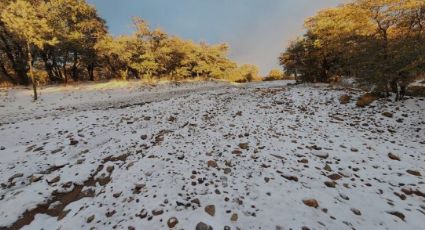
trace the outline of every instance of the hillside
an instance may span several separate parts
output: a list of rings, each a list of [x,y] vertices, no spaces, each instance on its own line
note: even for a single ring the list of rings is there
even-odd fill
[[[219,82],[148,86],[130,83],[122,86],[96,84],[72,89],[52,87],[41,90],[39,102],[28,104],[31,96],[29,90],[17,89],[2,91],[0,98],[0,208],[0,229],[60,229],[113,229],[208,229],[208,224],[214,229],[420,229],[425,225],[425,139],[425,98],[412,98],[396,103],[379,100],[365,108],[357,108],[354,99],[343,105],[338,101],[341,95],[348,94],[355,98],[363,93],[355,90],[331,88],[326,84],[290,86],[284,81],[233,85]]]

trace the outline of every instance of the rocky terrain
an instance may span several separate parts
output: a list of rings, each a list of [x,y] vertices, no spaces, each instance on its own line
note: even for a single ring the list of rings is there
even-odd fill
[[[363,108],[357,108],[355,99],[363,92],[320,85],[286,86],[286,82],[277,82],[231,85],[220,83],[201,83],[176,86],[138,87],[111,89],[56,91],[48,88],[41,92],[42,101],[31,104],[27,90],[15,90],[3,91],[0,97],[0,229],[276,229],[422,229],[425,224],[425,98],[412,98],[396,103],[380,99]]]

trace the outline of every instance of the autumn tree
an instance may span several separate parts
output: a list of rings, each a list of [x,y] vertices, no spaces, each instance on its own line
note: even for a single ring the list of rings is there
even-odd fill
[[[27,58],[34,94],[34,100],[37,100],[37,82],[34,75],[33,62],[33,50],[37,48],[42,50],[46,45],[53,45],[57,43],[57,39],[53,35],[53,29],[47,25],[47,20],[42,14],[46,12],[40,12],[34,5],[22,0],[18,0],[15,2],[10,3],[2,13],[2,20],[10,30],[16,34],[20,39],[25,41],[26,45]]]

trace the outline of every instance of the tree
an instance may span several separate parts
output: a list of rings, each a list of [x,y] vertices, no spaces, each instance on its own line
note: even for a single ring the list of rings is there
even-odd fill
[[[42,49],[46,45],[53,45],[57,43],[57,39],[53,35],[53,29],[48,26],[47,21],[42,12],[37,9],[37,5],[33,5],[26,1],[18,0],[15,2],[10,3],[2,13],[2,20],[10,30],[16,34],[20,39],[24,40],[26,44],[28,63],[34,94],[34,100],[37,100],[37,83],[34,75],[33,64],[34,59],[32,53],[34,48]]]

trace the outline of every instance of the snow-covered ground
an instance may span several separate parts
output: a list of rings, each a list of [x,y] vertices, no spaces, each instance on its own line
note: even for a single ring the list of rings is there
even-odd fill
[[[1,91],[0,101],[0,229],[170,229],[221,229],[423,229],[425,222],[425,99],[417,98],[398,103],[378,101],[368,108],[356,108],[354,100],[347,104],[340,104],[338,98],[345,93],[357,97],[361,92],[329,88],[325,86],[286,86],[286,82],[272,82],[237,85],[215,82],[150,87],[134,84],[121,87],[104,85],[65,88],[53,87],[42,90],[40,102],[31,102],[30,91],[20,89]]]

